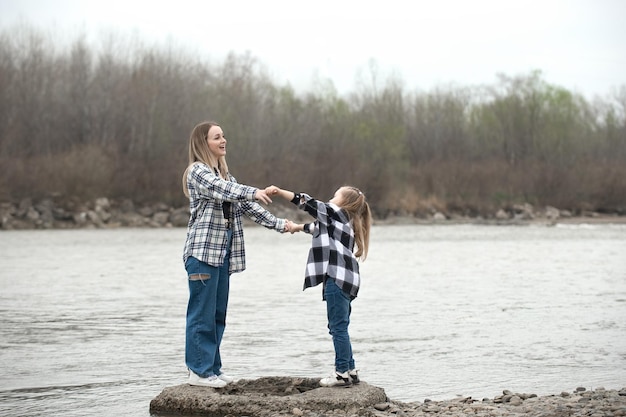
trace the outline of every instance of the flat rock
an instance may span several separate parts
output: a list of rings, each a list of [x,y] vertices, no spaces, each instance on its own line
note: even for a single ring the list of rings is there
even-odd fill
[[[319,379],[290,377],[264,377],[259,379],[249,380],[243,379],[220,389],[192,386],[185,384],[166,388],[150,402],[150,413],[157,415],[199,415],[215,417],[231,416],[251,416],[262,417],[290,413],[295,409],[321,412],[334,410],[348,412],[388,401],[383,388],[372,386],[364,382],[347,388],[327,388],[319,386]]]

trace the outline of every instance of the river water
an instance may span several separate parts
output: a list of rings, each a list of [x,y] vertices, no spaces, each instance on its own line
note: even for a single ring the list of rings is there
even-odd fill
[[[504,389],[541,395],[555,394],[578,387],[615,389],[626,386],[626,225],[581,225],[544,226],[404,225],[373,227],[369,259],[362,263],[363,286],[354,303],[350,330],[357,367],[364,381],[383,388],[391,399],[407,402],[453,398],[458,395],[493,398]],[[184,332],[187,286],[181,258],[185,229],[120,229],[116,230],[0,231],[0,416],[149,416],[149,402],[165,387],[185,383]],[[319,287],[302,291],[304,265],[310,241],[308,234],[285,235],[250,225],[246,229],[248,270],[232,277],[228,324],[222,348],[224,371],[239,379],[266,376],[322,377],[333,371],[333,353]]]

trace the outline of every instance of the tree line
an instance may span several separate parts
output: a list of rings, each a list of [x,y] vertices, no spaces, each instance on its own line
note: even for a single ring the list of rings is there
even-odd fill
[[[428,91],[407,91],[398,76],[380,80],[374,68],[369,78],[348,94],[339,95],[330,80],[319,80],[310,91],[300,92],[274,81],[265,66],[252,54],[232,54],[216,63],[172,45],[154,46],[113,36],[103,37],[96,46],[80,34],[65,47],[40,30],[23,25],[0,31],[0,202],[55,197],[89,200],[97,197],[128,198],[139,203],[160,202],[178,206],[186,204],[179,181],[187,163],[188,136],[195,123],[213,119],[222,125],[228,141],[228,167],[240,182],[261,187],[271,184],[302,191],[323,199],[330,198],[336,187],[349,183],[364,190],[377,217],[401,214],[418,216],[437,210],[475,216],[515,204],[549,205],[578,212],[589,210],[626,213],[626,86],[619,87],[608,97],[589,100],[579,94],[546,82],[539,70],[517,76],[499,75],[491,86],[441,86]]]

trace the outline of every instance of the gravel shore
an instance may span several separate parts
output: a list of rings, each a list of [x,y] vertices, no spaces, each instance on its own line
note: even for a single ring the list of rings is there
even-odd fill
[[[483,416],[487,417],[508,416],[557,417],[577,416],[608,417],[626,416],[626,387],[618,390],[599,388],[592,390],[587,390],[583,387],[579,387],[572,392],[565,391],[559,394],[544,396],[537,396],[533,394],[516,393],[506,390],[501,394],[492,399],[487,398],[478,400],[471,397],[461,397],[450,400],[406,403],[391,401],[384,403],[376,404],[372,407],[372,415],[380,417],[393,415],[409,417],[418,416]]]

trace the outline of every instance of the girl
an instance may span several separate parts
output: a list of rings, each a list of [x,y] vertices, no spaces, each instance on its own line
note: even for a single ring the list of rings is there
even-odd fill
[[[371,221],[371,212],[364,195],[358,188],[347,186],[340,187],[329,202],[325,203],[314,199],[306,194],[283,190],[275,186],[265,188],[267,195],[277,195],[292,202],[315,218],[315,222],[308,224],[294,224],[288,221],[290,232],[303,231],[312,235],[312,246],[309,252],[305,277],[304,289],[323,283],[323,298],[327,304],[328,327],[333,341],[335,353],[335,371],[331,376],[320,379],[320,385],[328,387],[335,386],[348,386],[359,383],[359,378],[352,352],[352,348],[348,331],[352,301],[357,295],[360,285],[359,265],[357,259],[365,260],[368,250]]]
[[[271,199],[264,190],[237,183],[234,177],[229,173],[225,158],[227,142],[221,127],[216,122],[204,122],[195,126],[190,135],[189,150],[189,164],[182,178],[184,192],[190,203],[190,213],[183,259],[188,276],[189,298],[187,310],[185,359],[189,372],[189,384],[219,388],[234,380],[221,371],[220,345],[225,328],[230,274],[245,270],[245,255],[242,222],[242,213],[257,223],[280,232],[288,231],[286,220],[277,218],[256,202],[270,203]]]

